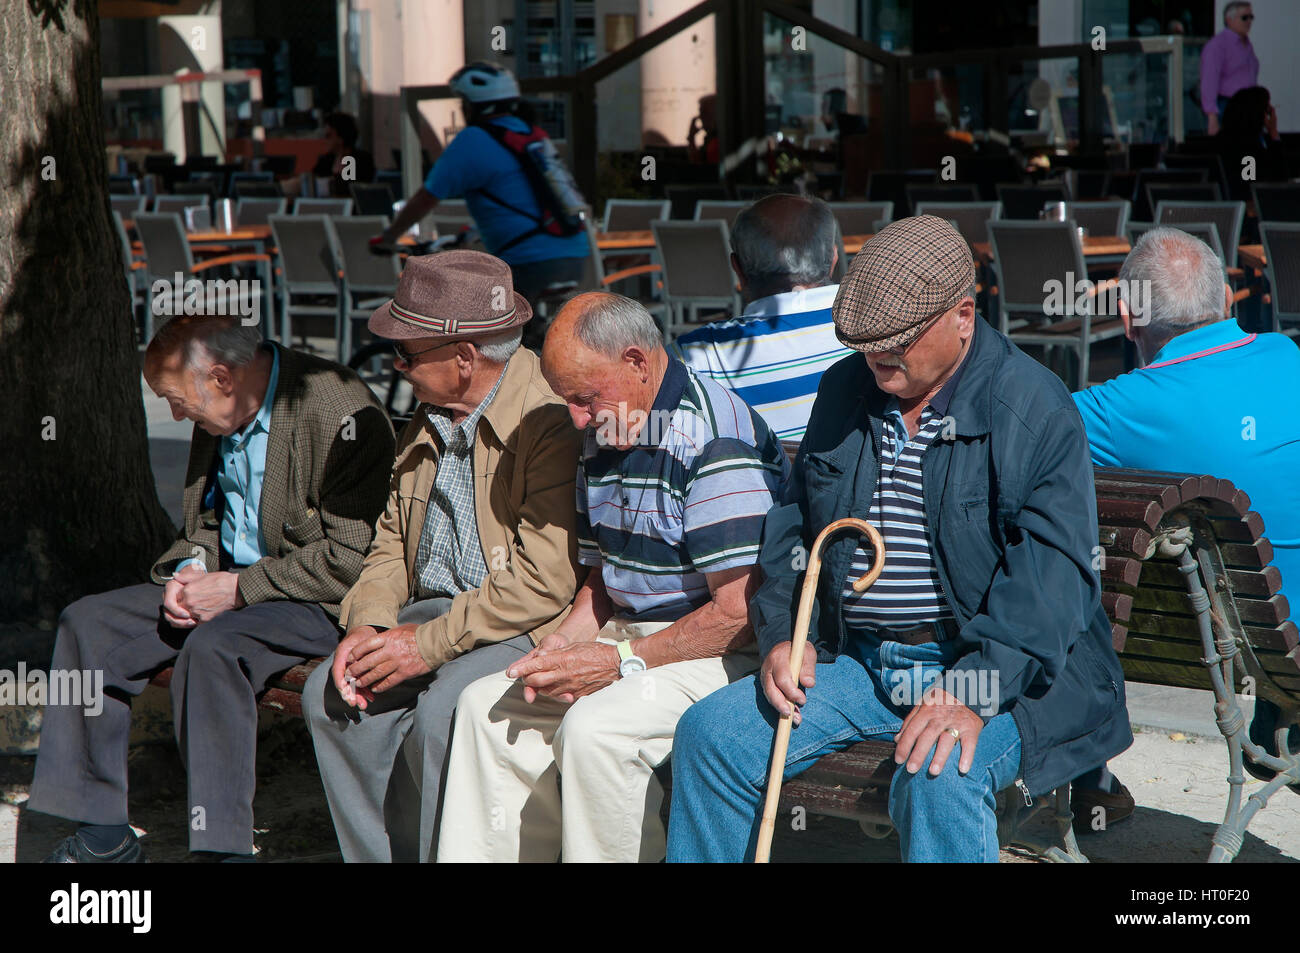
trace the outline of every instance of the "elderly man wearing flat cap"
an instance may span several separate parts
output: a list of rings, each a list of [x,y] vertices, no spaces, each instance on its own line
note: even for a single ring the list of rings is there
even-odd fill
[[[518,346],[532,308],[512,289],[510,266],[486,253],[459,250],[409,259],[393,297],[368,320],[371,333],[392,340],[398,367],[422,404],[399,440],[389,499],[357,582],[341,605],[340,623],[347,633],[329,663],[319,667],[305,685],[304,707],[343,856],[348,861],[433,860],[441,779],[456,698],[465,686],[522,658],[565,618],[576,590],[575,477],[580,442],[563,403],[545,383],[536,355]]]
[[[1098,537],[1092,470],[1082,422],[1064,385],[974,313],[974,266],[968,246],[946,221],[923,215],[890,224],[865,245],[839,289],[832,311],[839,339],[863,353],[843,359],[824,374],[788,493],[766,516],[760,564],[765,578],[749,607],[763,663],[758,675],[720,690],[690,709],[677,726],[668,859],[732,861],[752,858],[777,713],[792,712],[794,724],[784,776],[796,776],[820,757],[864,739],[893,740],[896,745],[888,808],[906,861],[996,861],[999,855],[994,794],[1014,784],[1026,801],[1049,792],[1131,744],[1123,684],[1091,559]],[[790,637],[806,549],[829,522],[848,515],[869,520],[887,544],[884,571],[875,585],[858,595],[850,585],[871,566],[871,550],[849,534],[826,545],[809,639],[797,685],[790,674]]]

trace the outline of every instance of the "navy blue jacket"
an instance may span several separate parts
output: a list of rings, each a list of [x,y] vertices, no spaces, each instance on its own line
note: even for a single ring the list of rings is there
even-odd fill
[[[962,652],[952,668],[997,671],[1001,712],[1011,711],[1022,741],[1021,774],[1031,794],[1041,795],[1115,756],[1132,744],[1122,672],[1111,642],[1111,626],[1100,604],[1101,583],[1093,565],[1098,539],[1095,491],[1086,435],[1076,406],[1061,381],[978,317],[974,337],[952,394],[946,426],[922,457],[923,498],[945,601],[961,627],[956,639]],[[830,521],[846,516],[867,519],[877,480],[884,407],[888,399],[860,354],[853,354],[825,371],[785,497],[766,516],[760,560],[765,578],[750,604],[751,616],[761,653],[790,638],[806,560],[796,559]],[[859,538],[846,532],[826,545],[810,634],[821,661],[830,661],[843,650],[848,636],[842,613],[842,591]]]

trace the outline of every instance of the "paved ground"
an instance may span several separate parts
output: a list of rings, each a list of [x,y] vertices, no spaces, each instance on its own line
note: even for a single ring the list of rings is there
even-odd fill
[[[1227,745],[1219,738],[1209,693],[1129,684],[1129,707],[1136,734],[1134,746],[1112,762],[1112,770],[1133,792],[1139,808],[1132,819],[1111,830],[1079,838],[1082,850],[1095,862],[1171,862],[1204,860],[1226,804]],[[257,841],[265,860],[338,860],[336,846],[309,739],[300,720],[265,716],[258,756]],[[137,736],[142,742],[131,749],[131,817],[147,833],[144,843],[153,860],[187,860],[184,774],[174,747],[170,744],[166,695],[152,688],[136,707]],[[35,759],[27,755],[0,756],[0,861],[38,861],[71,827],[63,822],[22,811]],[[898,838],[869,839],[851,822],[812,817],[802,832],[779,826],[773,859],[897,862]],[[172,421],[167,405],[144,390],[151,454],[162,504],[178,523],[191,423]],[[1239,859],[1252,862],[1300,860],[1300,797],[1283,790],[1253,822]],[[0,667],[10,667],[19,658],[32,662],[48,656],[50,633],[8,626],[0,631]],[[36,711],[0,710],[0,752],[31,751],[40,722]],[[1017,852],[1004,852],[1004,862],[1035,862]],[[1250,779],[1247,794],[1260,786]],[[1242,699],[1249,718],[1249,699]]]

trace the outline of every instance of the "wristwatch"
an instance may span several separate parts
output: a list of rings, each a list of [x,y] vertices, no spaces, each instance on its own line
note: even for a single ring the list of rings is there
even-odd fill
[[[633,652],[630,640],[621,640],[616,644],[619,657],[619,677],[624,677],[646,671],[647,667],[646,662]]]

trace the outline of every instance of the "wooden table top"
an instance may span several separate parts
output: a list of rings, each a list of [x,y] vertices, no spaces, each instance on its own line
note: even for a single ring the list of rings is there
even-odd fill
[[[268,241],[271,236],[271,229],[269,225],[250,225],[237,227],[230,232],[215,230],[196,231],[187,233],[186,238],[191,244],[214,243],[241,241]]]
[[[649,230],[623,231],[601,232],[597,233],[597,243],[600,250],[605,251],[654,248],[655,242],[653,232]]]
[[[1262,244],[1243,244],[1238,246],[1239,264],[1242,268],[1264,269],[1267,263],[1265,252]]]
[[[599,249],[603,251],[629,250],[633,249],[642,250],[655,247],[653,232],[648,230],[640,231],[628,231],[601,232],[596,235]],[[843,236],[845,248],[847,254],[856,254],[864,243],[873,236],[869,234]]]

